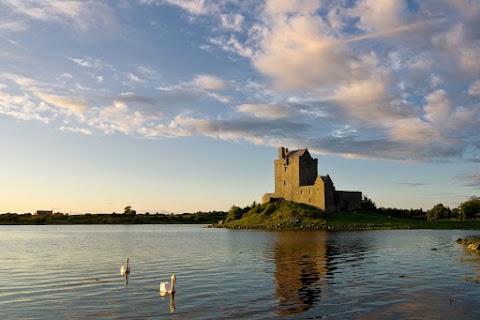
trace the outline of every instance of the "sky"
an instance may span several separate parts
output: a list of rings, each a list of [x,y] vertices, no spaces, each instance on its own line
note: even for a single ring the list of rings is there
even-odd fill
[[[278,147],[307,148],[319,162],[319,175],[329,174],[338,190],[359,190],[382,207],[431,209],[438,202],[453,208],[480,191],[480,2],[476,0],[217,0],[69,0],[0,0],[0,213],[13,212],[22,213],[49,210],[73,214],[122,212],[127,205],[140,212],[165,212],[178,213],[229,209],[232,205],[245,206],[260,201],[264,193],[274,191],[274,162]]]

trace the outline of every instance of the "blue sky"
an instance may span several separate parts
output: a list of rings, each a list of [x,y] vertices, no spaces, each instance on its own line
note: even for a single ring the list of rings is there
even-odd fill
[[[319,160],[319,174],[330,174],[338,190],[361,190],[380,206],[429,209],[438,203],[454,207],[480,191],[480,4],[477,0],[341,1],[140,0],[120,1],[0,0],[0,180],[0,212],[33,212],[39,208],[70,213],[122,212],[128,204],[139,212],[190,212],[229,209],[233,204],[243,206],[259,200],[265,192],[273,192],[273,163],[279,146],[306,148]]]

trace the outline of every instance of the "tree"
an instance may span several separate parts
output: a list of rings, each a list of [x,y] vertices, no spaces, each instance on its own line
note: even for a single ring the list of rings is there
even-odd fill
[[[375,212],[377,211],[377,207],[374,201],[369,198],[366,196],[364,196],[362,200],[362,209],[364,209],[368,211]]]
[[[478,214],[480,214],[480,198],[476,196],[472,196],[469,200],[460,204],[459,209],[461,214],[463,218],[472,218],[476,216]]]
[[[129,205],[130,206],[125,207],[124,212],[124,214],[129,215],[136,215],[136,211],[131,209],[133,208]]]
[[[451,210],[447,207],[446,207],[442,204],[437,204],[431,209],[427,212],[427,220],[432,221],[432,220],[436,220],[444,218],[449,218],[451,215]]]

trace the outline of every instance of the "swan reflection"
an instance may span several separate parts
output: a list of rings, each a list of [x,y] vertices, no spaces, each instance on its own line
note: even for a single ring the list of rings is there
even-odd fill
[[[162,291],[160,291],[160,295],[162,298],[162,300],[165,299],[165,296],[168,295],[170,300],[170,312],[173,313],[174,313],[176,308],[175,305],[175,301],[174,296],[175,298],[175,293],[169,293]]]
[[[131,269],[129,265],[129,258],[127,258],[125,264],[121,266],[120,271],[120,275],[124,276],[125,278],[125,287],[129,286],[128,285],[128,277],[131,272]]]

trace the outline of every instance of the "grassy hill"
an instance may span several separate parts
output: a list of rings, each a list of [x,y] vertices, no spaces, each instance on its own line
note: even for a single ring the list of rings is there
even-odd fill
[[[433,221],[428,221],[424,218],[413,217],[413,218],[389,216],[366,210],[361,210],[354,212],[326,213],[314,207],[304,204],[296,203],[288,201],[263,204],[255,204],[246,208],[232,207],[226,216],[225,220],[214,226],[229,228],[290,229],[353,229],[357,230],[368,229],[480,229],[480,222],[473,220],[464,221],[456,219],[445,219]]]
[[[323,227],[327,221],[323,217],[324,213],[320,210],[314,207],[303,204],[286,201],[263,204],[255,204],[251,207],[242,208],[236,207],[232,207],[228,213],[225,220],[222,225],[225,227],[236,228],[236,227],[243,228],[251,227],[254,228],[291,228],[303,226],[316,227]]]

